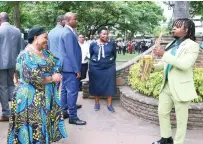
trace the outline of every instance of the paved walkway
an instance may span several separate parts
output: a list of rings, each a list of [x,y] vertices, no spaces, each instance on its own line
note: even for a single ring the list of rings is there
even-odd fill
[[[114,101],[114,105],[117,113],[111,113],[107,110],[106,105],[106,101],[101,99],[101,111],[95,112],[93,108],[94,104],[94,99],[83,99],[81,95],[78,100],[78,103],[83,105],[83,107],[77,111],[80,119],[88,121],[86,126],[81,126],[69,125],[67,120],[65,120],[66,125],[69,137],[60,141],[54,144],[150,144],[154,141],[159,139],[159,126],[154,125],[139,119],[129,113],[121,107],[119,101]],[[203,130],[188,130],[185,142],[185,144],[203,144]],[[6,144],[6,141],[8,124],[9,123],[5,122],[0,124],[0,144]]]

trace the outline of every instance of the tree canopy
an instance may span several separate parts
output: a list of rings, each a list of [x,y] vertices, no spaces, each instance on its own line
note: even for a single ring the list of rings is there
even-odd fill
[[[152,33],[155,27],[159,26],[160,21],[166,20],[163,16],[163,10],[153,2],[138,1],[130,2],[101,1],[87,1],[89,2],[81,1],[59,1],[49,2],[45,1],[29,2],[16,2],[0,2],[0,7],[1,11],[4,11],[9,13],[12,22],[18,27],[26,29],[36,26],[40,26],[44,27],[48,30],[52,29],[56,24],[55,20],[58,15],[64,14],[69,11],[77,12],[79,21],[78,30],[80,33],[84,33],[84,35],[89,36],[95,34],[98,29],[103,26],[107,26],[111,29],[113,28],[118,30],[121,34],[127,31],[130,37],[139,32],[143,34]],[[16,10],[19,9],[19,11]]]
[[[190,11],[192,15],[192,16],[197,15],[201,15],[202,18],[203,16],[203,11],[202,6],[203,8],[203,2],[201,1],[191,1],[190,4]]]

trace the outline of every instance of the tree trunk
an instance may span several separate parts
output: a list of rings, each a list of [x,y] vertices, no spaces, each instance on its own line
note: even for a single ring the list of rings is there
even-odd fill
[[[174,4],[174,10],[173,8],[174,12],[174,20],[178,19],[179,18],[190,18],[189,11],[189,1],[176,1],[174,2],[175,6]]]
[[[12,2],[14,3],[13,7],[13,11],[14,13],[13,12],[14,16],[14,24],[17,28],[21,29],[20,16],[20,2],[18,1],[14,1],[16,2]]]

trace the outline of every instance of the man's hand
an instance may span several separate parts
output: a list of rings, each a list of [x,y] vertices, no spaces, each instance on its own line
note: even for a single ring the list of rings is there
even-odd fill
[[[76,78],[79,78],[77,79],[81,78],[81,73],[79,72],[75,74],[77,75]]]
[[[159,49],[154,49],[153,52],[156,56],[163,56],[165,52],[166,51],[162,48],[157,48]]]

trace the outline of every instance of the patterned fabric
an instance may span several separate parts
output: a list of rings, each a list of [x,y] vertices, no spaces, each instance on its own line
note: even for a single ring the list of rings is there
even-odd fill
[[[44,77],[52,75],[53,73],[60,72],[61,68],[59,59],[55,57],[48,51],[44,50],[42,51],[46,59],[39,57],[28,51],[24,50],[19,55],[17,59],[16,70],[20,78],[20,84],[16,88],[12,102],[11,109],[11,114],[9,122],[9,128],[8,133],[7,144],[50,144],[51,142],[58,141],[62,138],[67,137],[67,133],[65,127],[62,113],[61,104],[59,97],[59,84],[50,83],[43,85],[40,84],[43,80]]]

